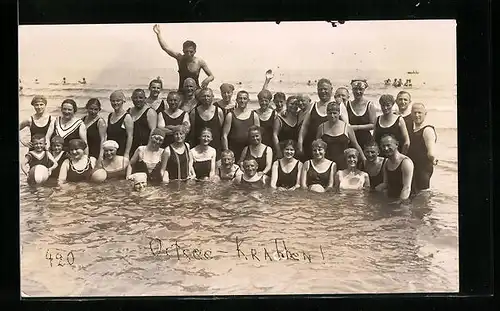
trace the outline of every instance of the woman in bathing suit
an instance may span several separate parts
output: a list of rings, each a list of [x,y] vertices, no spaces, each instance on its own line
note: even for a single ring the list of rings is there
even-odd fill
[[[235,164],[235,158],[234,153],[230,150],[225,150],[221,152],[221,162],[217,170],[217,175],[220,180],[227,181],[231,181],[239,175],[243,174],[243,173],[239,166]]]
[[[273,146],[273,141],[272,137],[273,135],[273,124],[276,117],[276,112],[271,108],[270,103],[272,99],[272,93],[268,90],[263,90],[258,93],[258,99],[260,108],[255,111],[259,117],[260,122],[260,126],[262,129],[262,143],[268,146]]]
[[[164,178],[164,183],[167,183],[171,180],[181,180],[194,179],[196,175],[193,168],[193,159],[190,150],[189,144],[185,142],[186,134],[185,128],[182,126],[177,126],[173,128],[174,142],[167,147],[164,152],[164,156],[162,164],[162,171],[165,171]]]
[[[123,105],[126,99],[122,91],[114,91],[110,96],[110,103],[114,111],[108,115],[107,130],[107,139],[118,142],[119,148],[117,151],[117,155],[129,158],[133,139],[134,127],[134,123],[129,113],[123,109]]]
[[[161,146],[165,135],[164,131],[160,129],[154,129],[151,134],[147,146],[139,146],[130,161],[127,171],[127,179],[132,179],[131,175],[137,173],[146,173],[148,182],[159,183],[163,180],[164,172],[161,170],[162,166],[162,159],[164,150]]]
[[[107,179],[125,179],[127,170],[129,163],[129,159],[122,156],[117,155],[117,153],[119,146],[117,142],[111,140],[107,140],[102,144],[103,154],[103,159],[101,164],[101,168],[105,170],[107,174]]]
[[[273,163],[272,169],[271,180],[270,184],[271,188],[281,190],[294,190],[300,187],[300,175],[302,171],[302,163],[296,159],[294,157],[296,150],[296,142],[292,140],[286,140],[282,142],[281,141],[280,146],[282,151],[283,157]]]
[[[195,147],[191,149],[191,153],[193,160],[193,167],[197,180],[204,180],[213,179],[215,176],[216,152],[214,148],[209,145],[212,140],[212,134],[211,129],[205,127],[201,132],[199,139],[200,143]]]
[[[298,138],[298,106],[300,101],[297,96],[290,96],[286,103],[286,111],[276,117],[274,122],[273,129],[273,141],[274,151],[278,159],[283,157],[282,151],[280,147],[280,143],[288,140],[292,140],[297,142]]]
[[[47,135],[49,135],[52,137],[57,135],[64,139],[63,150],[67,152],[69,151],[69,141],[76,139],[80,139],[84,141],[86,146],[85,153],[88,153],[87,134],[87,129],[83,121],[75,116],[75,114],[77,111],[77,106],[75,101],[71,99],[65,99],[61,105],[61,109],[62,115],[55,120],[53,129],[49,128]]]
[[[92,98],[86,103],[87,115],[81,119],[87,128],[87,141],[89,149],[89,156],[96,158],[98,161],[102,160],[102,151],[101,144],[105,141],[106,137],[106,133],[107,127],[105,120],[99,116],[99,112],[101,109],[101,105],[100,101],[96,98]]]
[[[49,128],[53,128],[55,119],[51,116],[45,111],[47,105],[47,101],[45,97],[37,95],[32,98],[31,104],[35,110],[35,114],[28,119],[22,121],[19,127],[20,131],[27,127],[29,128],[31,134],[29,140],[21,140],[21,143],[26,147],[30,148],[30,150],[33,150],[31,144],[31,138],[36,134],[40,134],[45,136],[48,143],[51,137],[47,135]]]
[[[336,163],[325,158],[327,145],[322,139],[318,139],[312,142],[312,150],[313,158],[305,162],[302,169],[301,178],[301,186],[302,188],[317,192],[324,192],[333,189],[334,183],[334,176],[336,172]]]
[[[181,101],[181,94],[177,92],[168,92],[167,99],[168,109],[159,113],[158,114],[158,127],[164,130],[166,134],[165,138],[163,142],[162,148],[165,148],[174,142],[173,131],[172,129],[176,126],[181,125],[185,126],[187,130],[190,128],[189,114],[179,108]]]
[[[349,122],[351,127],[354,131],[357,141],[360,146],[363,146],[373,139],[370,130],[374,130],[374,126],[377,116],[376,108],[372,102],[364,98],[365,89],[369,86],[365,80],[353,80],[351,83],[352,91],[355,99],[346,103],[347,112],[349,116]]]
[[[85,141],[81,139],[73,139],[68,143],[69,147],[69,157],[62,163],[59,174],[58,181],[60,185],[64,184],[67,182],[73,182],[88,181],[92,175],[96,164],[96,159],[87,155],[85,151],[87,149],[87,145]]]
[[[273,153],[272,148],[262,143],[262,128],[254,125],[248,129],[248,139],[249,145],[244,148],[240,160],[240,167],[242,167],[244,159],[248,156],[252,157],[256,161],[258,165],[257,171],[265,175],[269,173],[272,166]]]
[[[407,127],[404,120],[401,116],[395,114],[392,109],[395,103],[394,97],[389,94],[385,94],[380,97],[379,101],[381,109],[383,114],[377,118],[375,126],[374,135],[375,141],[380,145],[381,138],[385,135],[393,135],[398,142],[398,151],[403,154],[406,154],[408,149],[410,145],[410,141],[408,133]]]
[[[342,170],[337,171],[335,175],[335,179],[334,186],[337,190],[357,190],[370,189],[370,181],[369,177],[367,173],[362,171],[357,168],[358,163],[359,153],[355,148],[349,148],[344,151],[344,155],[347,163],[347,168]]]

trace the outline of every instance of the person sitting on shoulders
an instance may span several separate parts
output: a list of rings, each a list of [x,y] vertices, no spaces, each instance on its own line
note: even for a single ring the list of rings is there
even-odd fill
[[[434,166],[438,164],[438,160],[435,156],[435,145],[437,141],[437,135],[434,127],[426,122],[427,112],[425,106],[421,103],[415,103],[412,108],[412,119],[410,137],[410,147],[408,151],[408,157],[414,162],[414,169],[412,189],[414,193],[430,189],[430,180],[433,174]]]
[[[281,190],[294,190],[300,187],[300,178],[302,170],[302,163],[298,160],[294,158],[296,150],[296,142],[292,140],[283,140],[280,144],[283,156],[282,158],[275,161],[272,166],[271,182],[270,183],[271,188]]]
[[[73,139],[68,142],[69,153],[69,157],[62,163],[58,179],[58,184],[62,185],[68,182],[72,182],[89,181],[94,171],[96,164],[96,158],[87,155],[85,151],[87,148],[87,144],[84,140],[80,139]]]
[[[235,164],[235,158],[234,153],[230,150],[227,149],[221,152],[221,162],[217,169],[217,175],[219,179],[225,181],[232,180],[243,173],[239,166]]]
[[[183,180],[194,179],[196,176],[193,167],[193,159],[190,150],[189,144],[185,142],[187,129],[181,125],[173,127],[174,142],[165,149],[163,158],[161,171],[164,172],[163,182],[167,183],[171,180]]]
[[[31,145],[33,150],[29,151],[25,156],[24,161],[21,167],[22,171],[28,176],[28,184],[33,184],[34,182],[31,177],[32,176],[36,178],[30,171],[34,169],[35,166],[40,165],[46,167],[48,173],[46,177],[48,178],[58,165],[58,163],[50,153],[46,149],[46,139],[45,135],[41,134],[34,134],[31,138]]]
[[[258,173],[258,166],[257,161],[252,157],[250,156],[243,161],[242,166],[243,174],[236,176],[233,182],[234,184],[246,187],[253,188],[263,188],[267,185],[269,177],[267,175]]]
[[[367,173],[362,171],[357,168],[359,155],[359,151],[353,148],[349,148],[344,151],[344,155],[346,159],[347,165],[345,169],[337,171],[335,175],[335,181],[334,183],[336,190],[357,190],[370,189],[370,181],[369,177]]]
[[[393,107],[395,103],[394,97],[389,94],[385,94],[380,97],[379,101],[382,112],[382,115],[377,117],[374,131],[373,136],[375,140],[381,148],[381,140],[382,136],[389,134],[394,136],[400,145],[397,150],[405,155],[410,145],[410,142],[407,128],[404,119],[400,116],[393,113]]]
[[[243,169],[243,163],[246,158],[250,155],[257,163],[257,172],[264,175],[268,174],[270,171],[272,166],[273,152],[271,146],[265,145],[262,141],[262,128],[258,126],[252,125],[248,130],[248,139],[249,145],[244,148],[241,155],[240,161],[240,165]]]
[[[177,61],[179,76],[179,91],[182,87],[185,79],[192,78],[196,83],[197,88],[203,88],[208,87],[208,84],[214,80],[214,76],[204,60],[195,56],[197,45],[192,41],[188,40],[183,43],[183,54],[177,52],[170,48],[162,37],[160,26],[156,23],[153,28],[153,29],[157,36],[158,41],[161,47],[166,53]],[[207,76],[201,83],[201,86],[198,81],[200,72],[202,68]]]
[[[364,150],[363,150],[366,160],[363,164],[363,170],[368,173],[370,181],[370,186],[373,191],[377,186],[383,182],[383,168],[385,163],[387,159],[379,156],[379,147],[377,143],[373,140],[364,145]]]
[[[384,174],[383,183],[377,186],[376,190],[385,191],[388,198],[397,200],[392,203],[399,203],[407,200],[410,196],[414,167],[412,160],[398,151],[398,142],[394,136],[386,133],[381,139],[380,145],[382,150],[386,156],[387,160],[384,166]]]
[[[193,159],[193,167],[197,180],[206,180],[215,178],[216,154],[216,150],[209,145],[212,140],[212,132],[210,128],[204,128],[201,132],[199,139],[199,144],[195,147],[191,149],[191,155]]]
[[[132,174],[139,173],[146,173],[148,181],[156,183],[162,182],[165,174],[162,170],[162,161],[164,150],[161,146],[165,135],[164,131],[158,128],[157,128],[152,131],[147,145],[139,146],[134,153],[127,168],[126,178],[130,180]]]
[[[313,159],[306,161],[302,167],[301,178],[301,186],[303,189],[307,189],[314,192],[324,192],[333,189],[334,183],[334,176],[337,170],[336,163],[325,158],[327,145],[322,139],[317,139],[312,142],[312,148]]]
[[[129,165],[129,159],[123,156],[117,155],[117,152],[119,148],[119,144],[115,141],[111,140],[107,140],[102,144],[103,154],[103,159],[101,163],[101,168],[103,168],[106,172],[107,179],[123,179],[126,177],[127,169]]]

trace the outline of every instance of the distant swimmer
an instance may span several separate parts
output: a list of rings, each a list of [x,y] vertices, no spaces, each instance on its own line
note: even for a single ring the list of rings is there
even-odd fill
[[[39,84],[39,80],[37,79],[36,78],[34,83],[36,84]]]
[[[86,84],[87,83],[85,78],[83,76],[82,81],[77,81],[81,84]]]
[[[64,76],[62,83],[64,84],[68,83],[66,81],[66,79]]]
[[[181,90],[185,79],[190,78],[194,79],[198,88],[203,88],[208,86],[208,84],[214,80],[214,76],[208,67],[205,61],[194,56],[196,52],[196,44],[192,41],[185,41],[183,44],[183,54],[175,51],[170,48],[161,36],[160,26],[156,23],[153,28],[153,29],[157,36],[158,41],[162,49],[170,56],[177,60],[179,77],[178,89]],[[208,77],[202,81],[200,86],[199,79],[199,75],[202,68],[205,73]]]
[[[311,80],[308,80],[307,85],[311,85]]]

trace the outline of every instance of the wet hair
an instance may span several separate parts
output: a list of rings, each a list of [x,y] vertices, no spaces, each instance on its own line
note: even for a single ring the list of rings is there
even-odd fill
[[[327,112],[328,110],[332,110],[334,109],[339,112],[340,112],[341,108],[339,103],[335,102],[331,102],[327,104]]]
[[[369,148],[370,147],[374,147],[378,149],[379,149],[379,146],[376,141],[372,139],[373,140],[368,141],[363,147],[363,149]]]
[[[56,135],[52,137],[50,141],[52,145],[53,144],[57,144],[56,143],[60,144],[64,144],[64,140],[61,136],[57,135]]]
[[[240,90],[239,92],[238,90],[237,96],[241,94],[246,94],[249,98],[249,93],[248,92],[244,90]]]
[[[263,130],[262,127],[255,125],[253,125],[248,128],[248,135],[250,135],[250,133],[254,131],[258,131],[261,135],[263,134]]]
[[[45,135],[38,133],[36,134],[35,134],[31,137],[31,141],[39,140],[43,140],[41,139],[45,140],[46,139]]]
[[[318,80],[317,85],[318,86],[321,84],[327,84],[331,86],[333,86],[330,80],[325,78],[320,78],[322,79]]]
[[[273,101],[280,100],[286,100],[286,95],[282,92],[277,92],[274,94]]]
[[[160,84],[160,88],[163,88],[163,83],[161,79],[157,78],[158,79],[154,79],[149,82],[148,88],[152,88],[151,87],[153,83],[158,83]]]
[[[89,99],[85,106],[87,110],[92,104],[98,105],[97,106],[100,111],[101,109],[101,104],[99,100],[100,99],[94,98],[90,98],[92,99]]]
[[[34,96],[31,102],[32,107],[35,103],[39,102],[43,102],[46,106],[47,104],[47,98],[46,100],[45,96],[39,95],[35,95],[37,96]]]
[[[284,151],[286,147],[292,146],[292,147],[296,152],[297,148],[297,143],[293,140],[290,139],[280,142],[280,147],[281,151]]]
[[[208,127],[204,127],[200,132],[199,138],[200,137],[201,139],[202,134],[205,132],[209,132],[213,138],[213,136],[212,129]]]
[[[359,157],[359,153],[357,149],[353,148],[348,148],[344,150],[344,156],[346,159],[348,155],[354,153],[358,159]]]
[[[411,94],[408,92],[403,90],[403,91],[398,92],[398,93],[396,97],[396,98],[400,96],[401,95],[407,94],[409,97],[410,102],[411,100]]]
[[[269,99],[267,100],[271,101],[273,96],[272,97],[272,93],[269,90],[265,89],[266,90],[261,90],[258,94],[258,96],[257,94],[258,99]]]
[[[80,139],[73,139],[69,141],[69,150],[79,149],[83,149],[83,150],[87,148],[87,144],[84,140]]]
[[[311,144],[313,150],[316,147],[320,147],[324,149],[328,148],[327,147],[326,141],[325,143],[322,139],[318,139],[314,140]]]
[[[137,88],[139,89],[134,89],[133,93],[132,94],[140,93],[144,94],[145,97],[145,91],[143,89]]]
[[[379,104],[387,103],[391,103],[393,106],[395,102],[393,95],[389,94],[383,94],[379,99]]]
[[[380,141],[381,141],[385,138],[390,138],[395,142],[396,146],[399,146],[399,142],[393,134],[385,134],[381,137]]]
[[[76,102],[72,99],[67,99],[63,100],[63,101],[61,105],[61,110],[63,106],[63,105],[67,103],[72,105],[72,106],[75,114],[77,111],[77,106]]]
[[[188,40],[183,43],[183,50],[186,49],[190,47],[193,47],[196,51],[197,46],[196,43],[190,40]]]
[[[224,156],[229,156],[233,158],[235,158],[234,152],[232,150],[226,149],[227,150],[223,150],[221,153],[221,159]]]

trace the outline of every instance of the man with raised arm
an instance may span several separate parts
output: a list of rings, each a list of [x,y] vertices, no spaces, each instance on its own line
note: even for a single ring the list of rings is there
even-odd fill
[[[182,54],[171,49],[164,40],[161,35],[160,25],[155,24],[153,29],[157,36],[158,41],[162,49],[170,56],[176,59],[178,64],[179,79],[178,90],[182,90],[184,79],[191,78],[195,80],[197,88],[206,88],[210,82],[214,80],[214,76],[208,67],[205,61],[194,56],[196,52],[196,44],[192,41],[185,41],[183,44],[183,52]],[[202,68],[205,73],[208,77],[202,81],[200,86],[199,79],[199,75]]]

